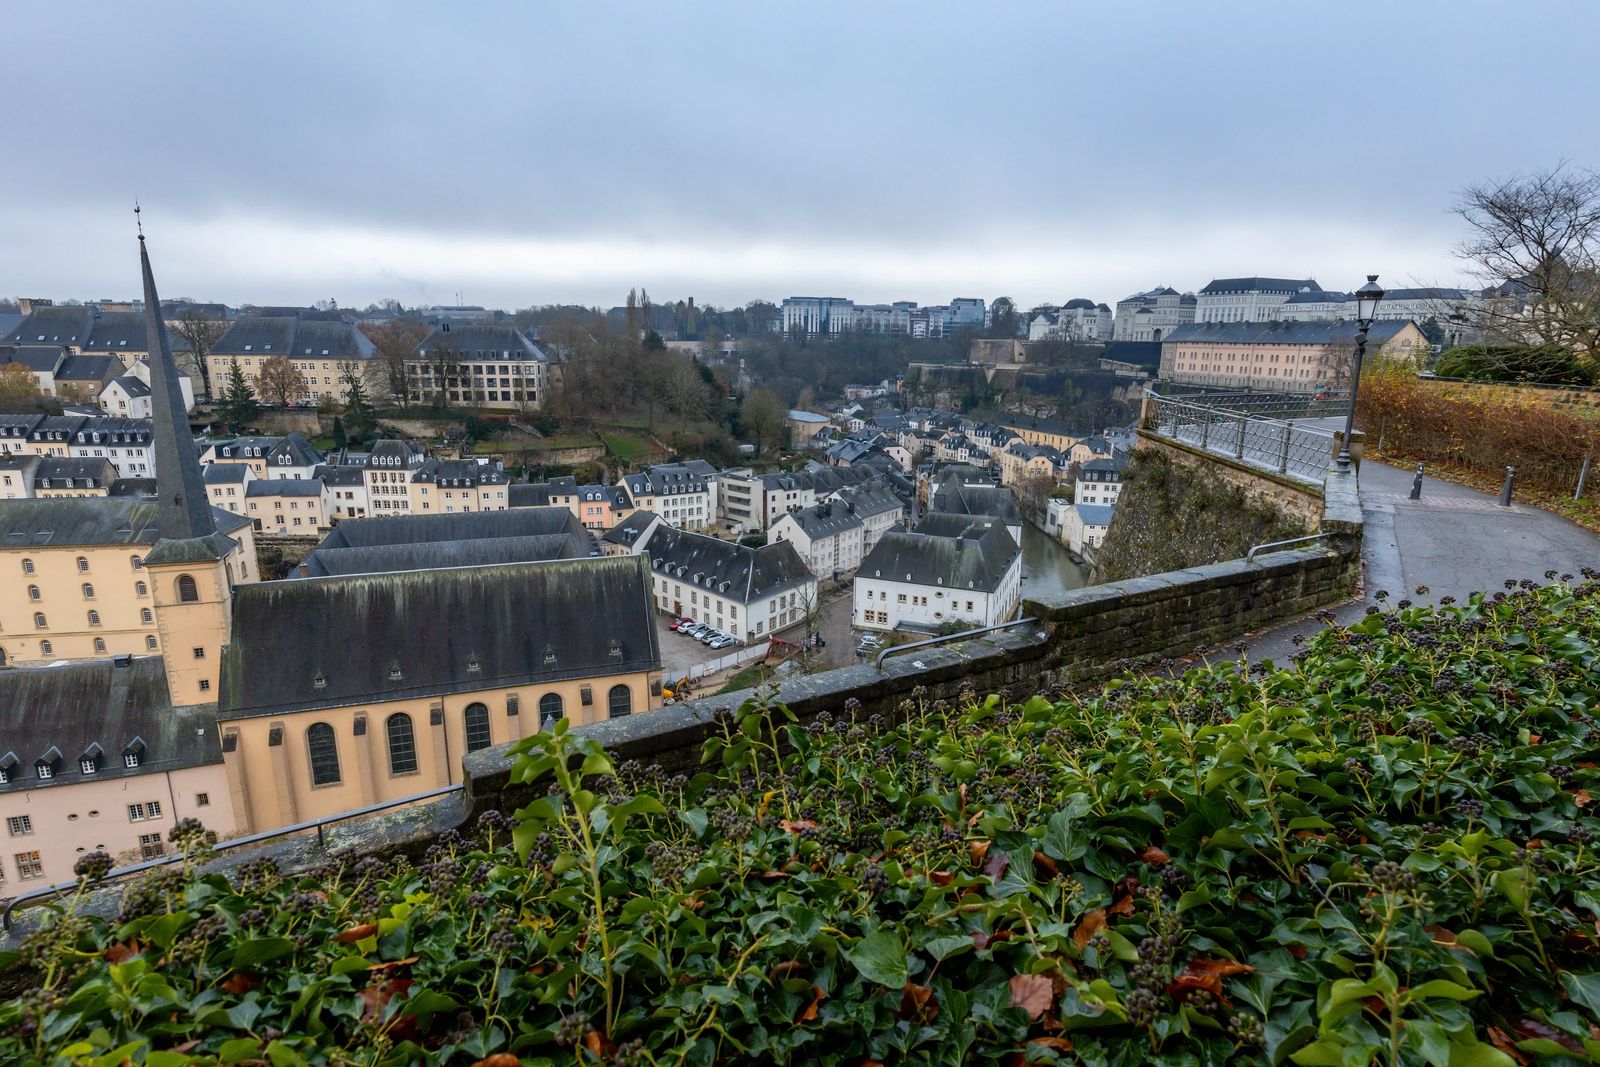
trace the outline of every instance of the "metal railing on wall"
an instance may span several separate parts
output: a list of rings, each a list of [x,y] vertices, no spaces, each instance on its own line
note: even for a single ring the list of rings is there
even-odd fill
[[[1327,390],[1293,393],[1284,393],[1250,390],[1212,389],[1162,381],[1159,390],[1151,389],[1150,393],[1168,399],[1229,411],[1270,418],[1289,419],[1322,418],[1343,414],[1348,407],[1349,395],[1345,390]]]
[[[1176,441],[1281,474],[1290,475],[1321,483],[1334,453],[1335,436],[1331,431],[1206,403],[1172,399],[1152,392],[1148,396],[1154,407],[1154,420],[1145,428]]]

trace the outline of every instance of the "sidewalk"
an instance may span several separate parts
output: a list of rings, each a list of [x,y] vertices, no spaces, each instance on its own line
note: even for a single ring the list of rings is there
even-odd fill
[[[1473,592],[1501,590],[1507,580],[1530,579],[1544,584],[1546,571],[1575,574],[1583,567],[1600,567],[1600,537],[1557,515],[1529,506],[1499,507],[1495,497],[1470,488],[1425,477],[1421,500],[1408,499],[1414,472],[1369,460],[1361,465],[1359,493],[1365,522],[1361,598],[1333,609],[1340,623],[1358,620],[1379,590],[1388,591],[1390,605],[1403,598],[1419,603],[1436,602],[1446,594],[1462,601]],[[1285,662],[1294,651],[1293,634],[1312,635],[1323,625],[1308,617],[1246,639],[1249,658]],[[1213,650],[1214,655],[1231,656],[1231,645]],[[1424,596],[1415,592],[1419,585],[1429,590]]]

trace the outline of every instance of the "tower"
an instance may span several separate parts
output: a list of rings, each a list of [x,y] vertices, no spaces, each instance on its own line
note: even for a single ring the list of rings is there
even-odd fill
[[[158,492],[157,511],[158,539],[142,563],[149,575],[169,694],[175,707],[216,701],[222,650],[229,638],[233,581],[228,559],[240,545],[217,529],[199,466],[177,372],[163,320],[143,233],[139,237],[149,353],[154,453]]]

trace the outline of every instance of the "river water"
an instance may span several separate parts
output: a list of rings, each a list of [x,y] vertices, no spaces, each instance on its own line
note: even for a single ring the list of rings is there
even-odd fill
[[[1021,588],[1024,597],[1052,594],[1083,587],[1088,584],[1087,569],[1073,562],[1062,545],[1036,526],[1024,520],[1022,530],[1023,575]]]

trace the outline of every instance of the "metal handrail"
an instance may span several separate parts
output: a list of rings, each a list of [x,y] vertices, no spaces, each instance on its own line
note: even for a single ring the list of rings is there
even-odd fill
[[[1294,420],[1287,420],[1269,416],[1257,415],[1238,409],[1193,403],[1186,400],[1179,400],[1157,395],[1155,398],[1161,407],[1173,407],[1247,419],[1252,422],[1271,424],[1281,427],[1291,427],[1294,431],[1308,435],[1332,439],[1336,436],[1336,431],[1320,427],[1308,426]]]
[[[325,847],[323,827],[344,820],[371,814],[408,804],[440,797],[462,791],[465,784],[456,784],[392,800],[222,841],[211,846],[212,851],[225,851],[312,829],[316,829],[319,847]],[[20,904],[51,898],[77,889],[80,883],[74,880],[34,890],[10,899],[0,913],[0,928],[10,931],[12,910]],[[101,881],[119,879],[183,860],[182,853],[150,859],[108,872]]]
[[[919,648],[928,647],[983,634],[1037,622],[1034,617],[1025,617],[1004,623],[968,630],[940,637],[936,637],[903,645],[892,646],[880,652],[874,663],[875,669],[880,669],[884,660],[892,654]]]
[[[1258,553],[1268,549],[1274,549],[1296,544],[1322,540],[1331,536],[1325,532],[1301,537],[1266,543],[1254,546],[1250,549],[1245,558],[1246,563],[1252,562]]]

